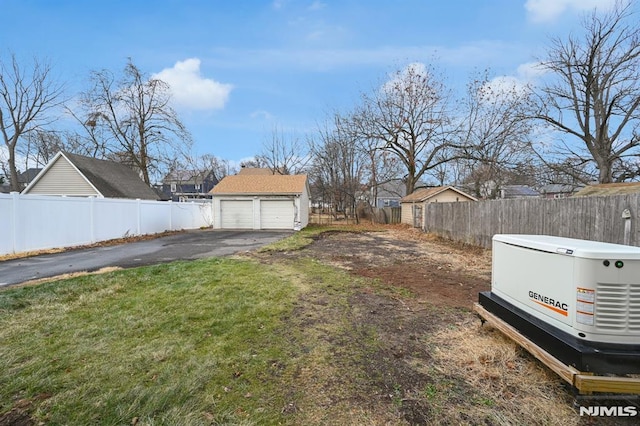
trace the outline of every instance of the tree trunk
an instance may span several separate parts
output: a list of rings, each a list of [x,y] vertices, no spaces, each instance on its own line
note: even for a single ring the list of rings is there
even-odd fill
[[[21,189],[18,180],[18,175],[15,158],[15,144],[12,146],[8,146],[9,156],[10,183],[10,191],[20,192]]]

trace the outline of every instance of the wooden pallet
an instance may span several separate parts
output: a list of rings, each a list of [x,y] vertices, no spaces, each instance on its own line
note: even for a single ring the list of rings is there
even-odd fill
[[[571,385],[577,389],[580,394],[589,394],[594,392],[632,394],[640,394],[640,378],[636,378],[613,376],[599,376],[586,372],[581,372],[571,366],[565,364],[534,343],[509,324],[477,303],[474,303],[474,309],[482,319],[514,341],[530,353]]]

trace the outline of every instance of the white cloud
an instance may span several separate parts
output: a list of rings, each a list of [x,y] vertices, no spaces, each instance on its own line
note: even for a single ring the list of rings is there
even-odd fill
[[[542,76],[548,72],[539,62],[530,62],[519,65],[517,69],[517,76],[521,79],[528,81],[532,81]]]
[[[204,110],[223,109],[233,88],[231,84],[223,84],[212,79],[204,78],[200,72],[200,60],[196,58],[191,58],[184,61],[179,61],[171,68],[166,68],[151,77],[166,81],[171,87],[174,102],[177,106],[195,110]]]
[[[274,0],[272,3],[272,8],[277,10],[282,9],[285,5],[287,1],[288,0]]]
[[[483,92],[489,99],[496,95],[509,95],[515,98],[526,93],[528,90],[527,82],[513,76],[499,76],[486,83],[483,88]]]
[[[326,7],[326,3],[323,2],[318,0],[316,0],[312,2],[312,3],[308,8],[308,10],[313,11],[321,10],[322,9]]]
[[[381,90],[384,92],[392,92],[399,89],[403,91],[405,87],[404,84],[406,83],[409,76],[416,76],[425,77],[429,75],[429,71],[424,63],[416,62],[407,65],[406,67],[396,74],[392,75],[392,77],[382,86]]]
[[[253,119],[260,119],[269,121],[273,119],[274,117],[272,114],[267,111],[263,110],[256,110],[249,115]]]
[[[528,62],[518,66],[515,75],[499,76],[494,78],[488,82],[485,86],[487,94],[510,94],[513,96],[520,96],[525,94],[530,91],[530,87],[535,84],[536,80],[543,76],[547,71],[542,68],[538,62]]]
[[[526,0],[525,7],[531,20],[538,23],[555,21],[561,14],[567,11],[576,12],[584,12],[596,8],[599,10],[607,10],[615,6],[616,0]]]

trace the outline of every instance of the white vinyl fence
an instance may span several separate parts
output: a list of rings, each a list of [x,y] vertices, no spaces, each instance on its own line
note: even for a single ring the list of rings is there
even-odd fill
[[[74,246],[130,236],[159,233],[164,231],[194,229],[211,226],[213,219],[212,203],[179,203],[143,200],[128,200],[90,197],[86,198],[31,195],[21,195],[17,193],[10,194],[0,194],[0,255],[53,248]]]

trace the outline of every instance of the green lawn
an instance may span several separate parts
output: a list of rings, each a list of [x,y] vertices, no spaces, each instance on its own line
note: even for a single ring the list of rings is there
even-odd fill
[[[249,256],[174,263],[80,277],[24,287],[0,290],[0,425],[280,425],[425,424],[578,424],[560,381],[521,353],[511,341],[497,339],[491,330],[480,329],[472,312],[442,308],[403,290],[326,264],[306,251],[293,252],[312,242],[325,228],[311,227]],[[364,231],[365,227],[333,227],[330,231]]]
[[[283,343],[282,320],[291,309],[298,290],[281,272],[250,261],[212,259],[187,263],[181,262],[77,278],[0,292],[0,415],[15,407],[26,407],[33,419],[51,424],[164,424],[243,423],[272,424],[286,421],[282,410],[286,403],[278,378],[288,345]]]

